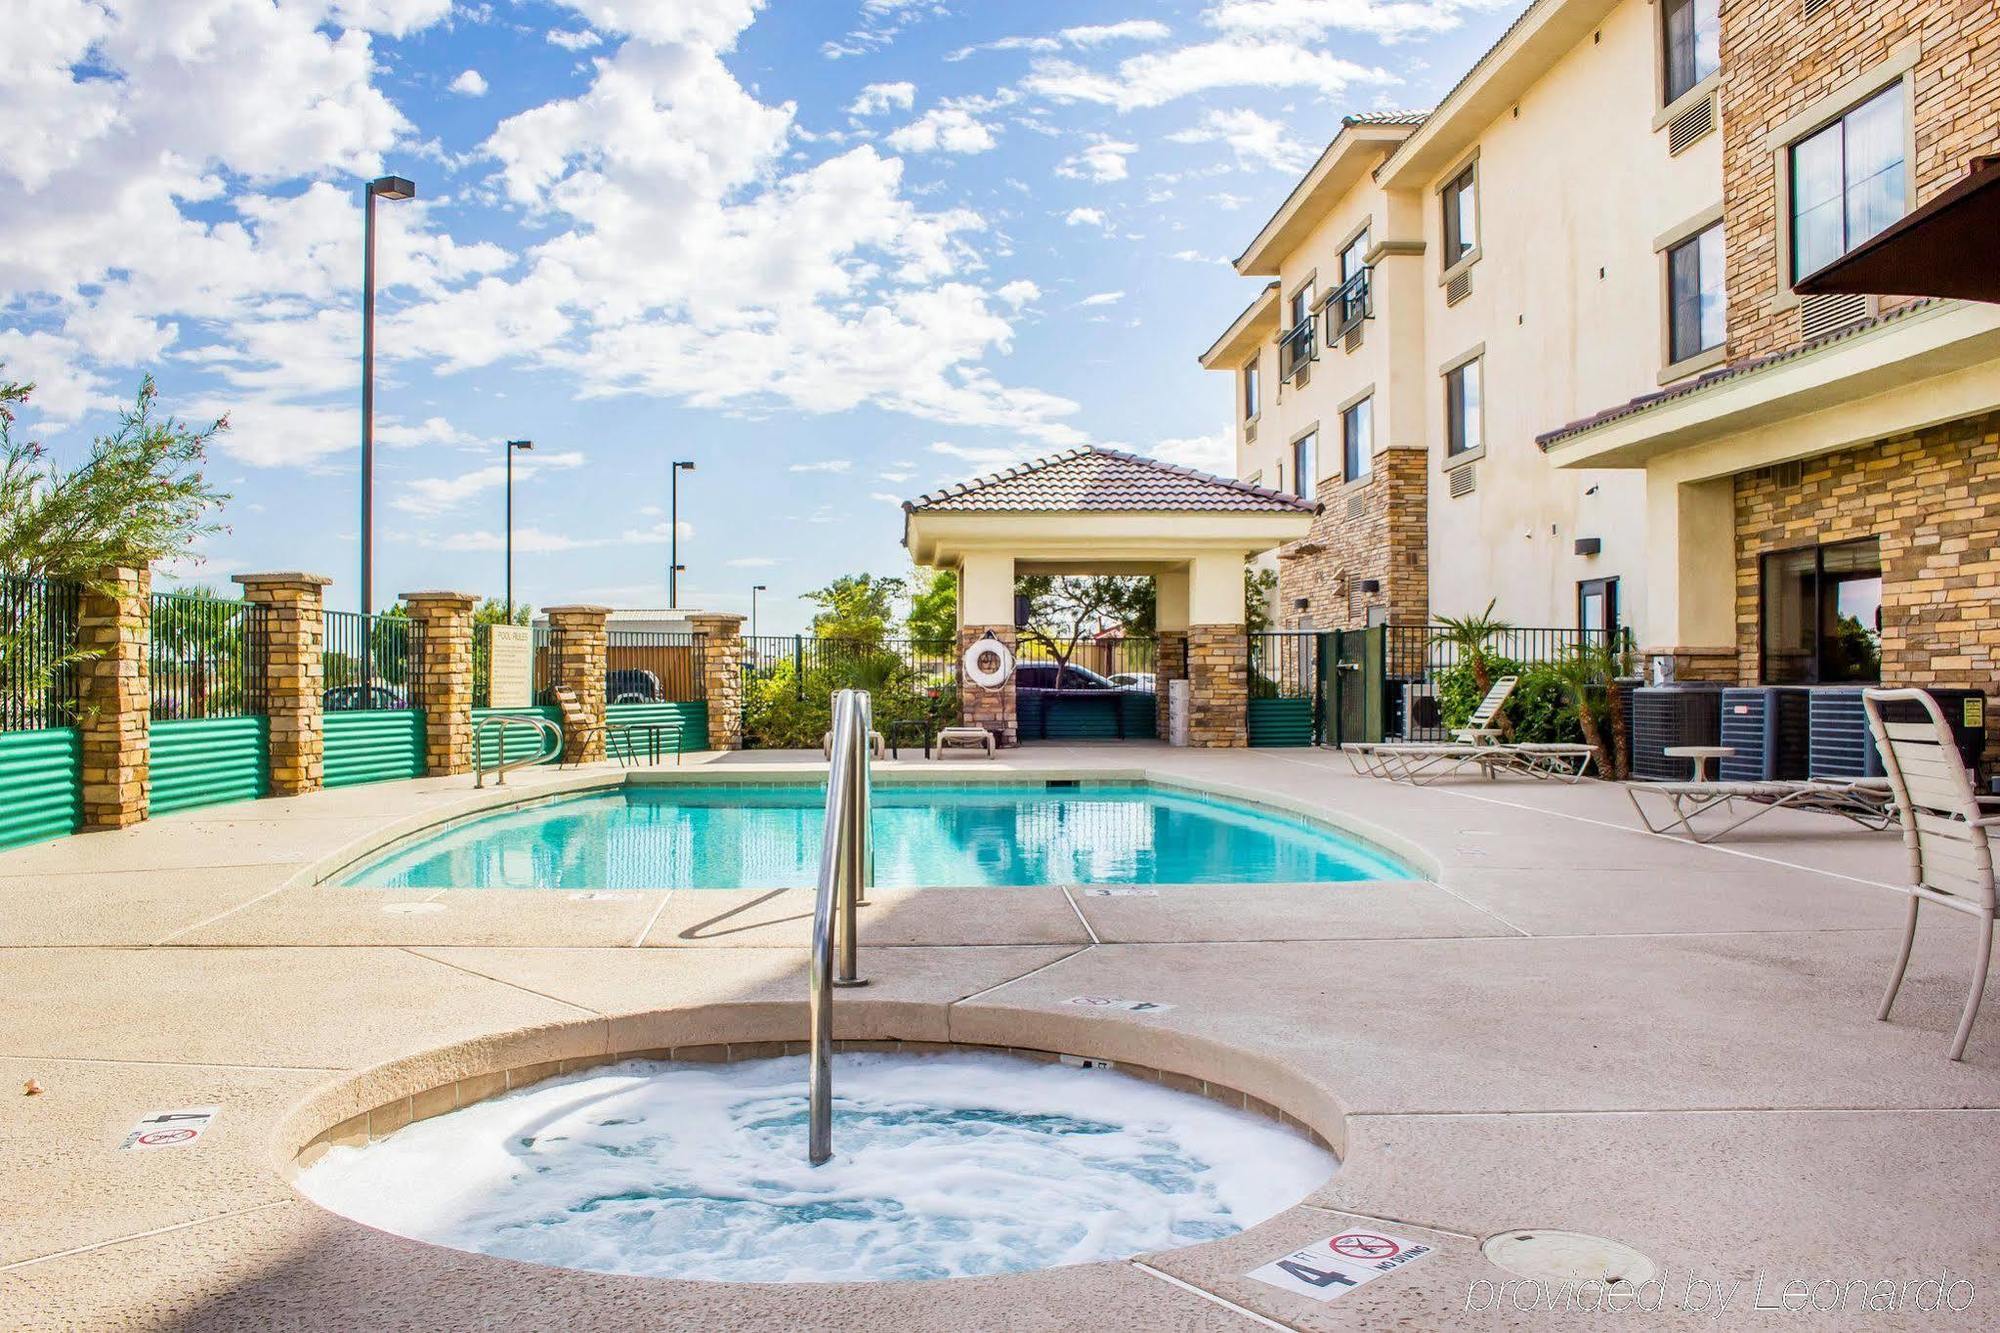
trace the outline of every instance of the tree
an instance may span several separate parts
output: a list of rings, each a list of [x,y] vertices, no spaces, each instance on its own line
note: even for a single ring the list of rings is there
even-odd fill
[[[514,603],[511,621],[508,615],[506,604],[499,598],[486,598],[476,606],[472,618],[476,631],[479,627],[510,624],[518,626],[528,626],[532,624],[532,608],[528,603],[520,602]]]
[[[909,605],[905,623],[907,633],[917,651],[930,656],[943,656],[956,652],[958,583],[955,571],[917,569],[909,580]]]
[[[838,576],[827,586],[806,594],[805,598],[822,608],[812,619],[811,628],[817,637],[867,645],[878,645],[885,637],[889,626],[895,618],[895,602],[906,591],[903,579],[862,574]]]
[[[1032,575],[1016,580],[1016,595],[1027,599],[1027,623],[1020,629],[1029,639],[1042,644],[1057,661],[1059,689],[1071,658],[1083,637],[1122,623],[1119,612],[1133,604],[1136,594],[1131,584],[1152,580],[1114,576],[1064,576]]]
[[[1493,638],[1514,628],[1511,624],[1492,616],[1498,599],[1492,599],[1482,612],[1459,618],[1441,616],[1437,617],[1438,627],[1429,640],[1434,645],[1453,647],[1470,668],[1482,698],[1492,687],[1492,678],[1487,656],[1488,645]],[[1511,737],[1511,726],[1503,711],[1494,721],[1504,737]]]
[[[1244,574],[1245,627],[1247,632],[1254,633],[1269,630],[1273,624],[1272,605],[1276,594],[1278,579],[1274,570],[1262,569],[1246,564]]]

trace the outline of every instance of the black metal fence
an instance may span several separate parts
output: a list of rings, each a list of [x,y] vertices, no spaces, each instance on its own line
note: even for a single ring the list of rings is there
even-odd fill
[[[869,688],[871,680],[886,686],[907,675],[931,686],[956,687],[959,656],[952,645],[907,638],[872,640],[829,639],[809,636],[759,636],[745,639],[745,672],[752,679],[784,678],[802,699],[817,678],[838,676],[849,688]]]
[[[151,598],[148,664],[152,717],[156,720],[257,716],[266,712],[265,689],[269,608],[265,605],[186,593],[154,593]]]
[[[413,682],[421,668],[422,636],[420,627],[402,615],[365,615],[355,612],[327,611],[325,615],[325,641],[323,655],[323,707],[327,711],[397,710],[415,708]]]
[[[707,634],[681,632],[608,630],[606,637],[606,702],[611,704],[695,701],[705,699]]]
[[[72,584],[19,576],[0,577],[0,731],[33,730],[69,726],[76,721],[77,685],[75,669],[80,588]]]
[[[1453,697],[1467,695],[1471,668],[1467,646],[1442,625],[1405,625],[1384,626],[1384,680],[1389,693],[1385,713],[1391,733],[1410,740],[1446,739]],[[1508,674],[1525,675],[1573,659],[1582,648],[1631,651],[1630,631],[1589,630],[1570,627],[1509,627],[1487,636],[1478,646],[1491,679]]]
[[[1315,631],[1262,631],[1248,634],[1249,697],[1256,699],[1292,698],[1315,698],[1318,681],[1321,635]]]
[[[958,689],[958,655],[953,644],[915,639],[845,640],[802,636],[755,636],[744,640],[744,732],[747,745],[760,748],[817,748],[830,722],[830,697],[839,688],[866,688],[874,697],[875,729],[886,734],[899,725],[929,733],[956,720]]]

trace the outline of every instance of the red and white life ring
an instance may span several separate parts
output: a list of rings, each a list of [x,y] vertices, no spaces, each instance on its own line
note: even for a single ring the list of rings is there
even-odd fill
[[[1011,676],[1015,663],[1014,655],[1007,645],[990,636],[973,643],[964,654],[962,664],[966,679],[987,690],[999,689]]]

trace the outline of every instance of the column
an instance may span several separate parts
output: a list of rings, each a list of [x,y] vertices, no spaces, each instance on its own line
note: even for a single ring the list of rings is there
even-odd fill
[[[1676,679],[1737,683],[1739,676],[1738,648],[1738,582],[1734,482],[1732,476],[1688,482],[1649,467],[1647,474],[1646,598],[1644,619],[1640,622],[1641,670],[1650,677],[1653,658],[1670,659]]]
[[[1188,580],[1187,677],[1190,683],[1189,745],[1200,748],[1234,748],[1247,746],[1248,642],[1244,621],[1243,555],[1233,553],[1225,555],[1200,555],[1190,562]]]
[[[564,762],[573,763],[600,762],[604,757],[605,694],[607,654],[606,624],[609,608],[591,605],[547,607],[555,660],[551,677],[560,699],[568,698],[562,709],[565,732]]]
[[[324,588],[333,580],[319,575],[290,571],[234,575],[232,579],[243,588],[246,601],[266,608],[261,620],[266,637],[264,671],[271,797],[290,796],[321,790],[323,777],[324,732],[323,711]]]
[[[701,635],[703,684],[707,705],[708,725],[707,748],[714,750],[742,749],[743,719],[743,616],[720,613],[699,613],[688,618],[696,633]]]
[[[1156,595],[1156,633],[1158,644],[1157,680],[1162,684],[1159,690],[1162,734],[1165,735],[1166,682],[1187,678],[1187,638],[1189,603],[1189,571],[1184,568],[1164,568],[1155,575]]]
[[[146,818],[148,799],[150,570],[113,567],[84,582],[79,604],[77,649],[88,655],[75,665],[79,696],[82,826],[85,830],[125,828]]]
[[[477,599],[473,594],[434,590],[404,593],[401,597],[410,618],[412,666],[409,681],[412,705],[424,712],[426,772],[430,777],[472,772],[474,756],[471,713],[473,690],[473,612]]]
[[[1011,554],[969,553],[960,561],[959,657],[989,634],[1011,652],[1018,646],[1014,617],[1014,561]],[[1018,718],[1015,682],[1011,675],[998,689],[988,689],[975,684],[960,671],[960,712],[963,725],[983,727],[994,735],[998,746],[1007,747],[1018,743]]]

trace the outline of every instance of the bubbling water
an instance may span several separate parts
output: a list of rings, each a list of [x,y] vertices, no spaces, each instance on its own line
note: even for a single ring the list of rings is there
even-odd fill
[[[715,1066],[630,1061],[556,1079],[411,1126],[365,1148],[334,1148],[300,1175],[301,1191],[326,1208],[386,1231],[446,1246],[543,1264],[613,1273],[754,1282],[909,1280],[1006,1273],[1127,1256],[1230,1236],[1298,1201],[1330,1176],[1336,1159],[1298,1134],[1261,1117],[1114,1073],[993,1054],[854,1054],[837,1057],[833,1160],[816,1169],[806,1164],[805,1060],[795,1057]]]

